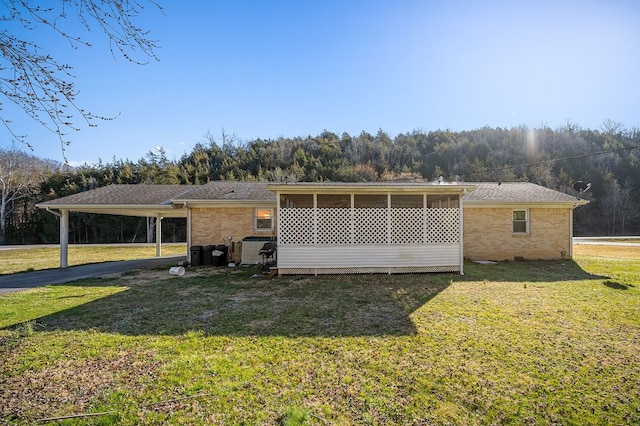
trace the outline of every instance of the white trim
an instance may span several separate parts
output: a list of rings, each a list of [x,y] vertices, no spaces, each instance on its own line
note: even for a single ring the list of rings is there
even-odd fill
[[[253,229],[255,232],[266,231],[273,231],[275,224],[275,209],[272,207],[255,207],[253,210]],[[268,228],[260,228],[256,225],[258,225],[258,211],[262,210],[266,210],[270,211],[271,217],[271,226]]]
[[[392,224],[393,226],[392,219],[392,206],[391,208],[392,203],[391,198],[392,196],[390,192],[387,195],[387,244],[391,244],[393,231]]]
[[[350,243],[353,244],[355,243],[355,222],[354,218],[355,214],[355,194],[351,192],[350,196],[350,200],[351,204],[350,209],[350,229],[351,239]]]
[[[156,230],[156,257],[161,257],[162,253],[161,251],[162,235],[162,221],[163,217],[157,214],[156,219],[156,224],[155,222]]]
[[[314,220],[313,229],[313,241],[314,245],[318,244],[318,214],[317,199],[317,195],[315,192],[313,195],[313,222]]]
[[[68,249],[69,219],[69,211],[62,209],[60,212],[60,262],[60,268],[68,268]]]
[[[187,262],[191,263],[191,256],[192,236],[192,212],[191,208],[188,208],[187,211]]]
[[[460,275],[464,275],[464,268],[463,270],[464,262],[464,211],[462,197],[460,197],[458,201],[459,207],[458,205],[459,211],[459,248],[460,254],[459,252],[460,266]]]
[[[511,223],[511,234],[515,236],[519,236],[530,235],[531,231],[530,224],[531,220],[530,213],[530,209],[526,208],[512,208]],[[512,229],[515,222],[513,216],[514,212],[521,212],[525,212],[525,228],[526,228],[525,232],[516,232]],[[522,223],[521,219],[518,223]]]

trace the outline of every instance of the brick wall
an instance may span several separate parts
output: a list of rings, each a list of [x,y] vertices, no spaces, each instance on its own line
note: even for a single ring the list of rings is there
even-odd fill
[[[569,256],[570,250],[569,231],[571,210],[567,208],[530,208],[530,233],[526,235],[512,235],[512,208],[464,208],[464,254],[465,258],[476,260],[512,260],[516,257],[521,257],[525,259],[559,259]]]
[[[192,245],[214,245],[222,244],[229,245],[228,237],[233,236],[232,242],[236,248],[232,254],[233,261],[240,261],[241,249],[239,243],[247,236],[270,236],[275,235],[275,231],[254,231],[254,207],[227,207],[225,208],[193,208],[191,211],[191,233]],[[276,222],[274,217],[274,228]]]

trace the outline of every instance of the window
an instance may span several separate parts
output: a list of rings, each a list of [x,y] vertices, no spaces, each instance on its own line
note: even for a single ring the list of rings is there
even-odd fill
[[[529,234],[529,215],[527,210],[513,210],[512,215],[512,230],[513,234]]]
[[[268,231],[273,230],[273,209],[256,209],[255,212],[254,226],[254,230],[261,231]]]

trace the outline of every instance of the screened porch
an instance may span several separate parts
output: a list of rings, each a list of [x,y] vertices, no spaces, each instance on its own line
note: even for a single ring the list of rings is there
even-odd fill
[[[440,272],[452,271],[462,273],[462,217],[461,194],[468,187],[436,184],[369,186],[365,188],[356,184],[339,186],[318,184],[312,186],[302,184],[276,188],[278,207],[278,273],[283,274],[389,273]]]

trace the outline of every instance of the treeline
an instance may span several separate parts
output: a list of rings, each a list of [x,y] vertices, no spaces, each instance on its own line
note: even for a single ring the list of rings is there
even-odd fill
[[[51,163],[20,153],[32,163],[41,164],[40,173],[29,172],[30,181],[17,188],[2,189],[6,199],[3,232],[5,243],[41,243],[58,241],[58,228],[54,216],[35,208],[36,203],[111,184],[202,184],[215,180],[282,181],[360,181],[436,179],[442,176],[446,181],[529,181],[569,194],[578,195],[573,186],[576,181],[591,183],[589,191],[582,195],[592,203],[575,211],[576,235],[640,235],[640,130],[625,130],[621,125],[609,121],[599,130],[582,129],[570,123],[558,129],[521,127],[508,129],[487,127],[469,131],[415,131],[391,137],[381,130],[374,134],[363,132],[354,137],[346,133],[339,135],[326,131],[316,136],[247,141],[243,142],[223,132],[219,139],[210,134],[189,153],[174,161],[168,159],[164,150],[153,151],[137,161],[114,159],[110,162],[76,168],[53,168]],[[153,235],[145,219],[73,214],[71,242],[120,242],[143,241]],[[162,225],[166,241],[185,239],[184,221],[175,221]],[[24,172],[15,163],[8,168],[4,159],[14,150],[0,150],[0,178],[12,169],[15,183]],[[18,195],[6,198],[5,192]]]

